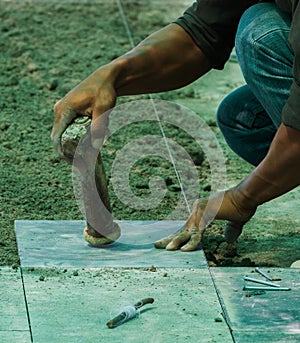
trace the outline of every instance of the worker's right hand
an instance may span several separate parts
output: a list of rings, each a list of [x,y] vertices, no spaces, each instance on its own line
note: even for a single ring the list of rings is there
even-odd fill
[[[202,238],[205,229],[212,220],[217,219],[229,220],[226,236],[227,235],[226,241],[234,243],[242,231],[243,226],[254,214],[256,210],[256,206],[247,208],[243,207],[240,202],[236,200],[242,197],[238,196],[239,191],[238,186],[224,192],[216,192],[206,199],[200,199],[195,202],[192,212],[182,229],[175,233],[158,241],[155,242],[155,247],[159,249],[174,250],[180,249],[182,251],[186,252],[196,250]]]
[[[92,117],[91,133],[92,144],[94,148],[99,149],[107,133],[108,127],[108,111],[114,107],[116,100],[116,93],[114,87],[112,78],[105,68],[100,68],[83,81],[68,93],[60,100],[55,104],[54,111],[56,116],[51,135],[52,140],[55,148],[63,158],[63,154],[61,148],[61,135],[74,118],[81,115],[84,115]]]

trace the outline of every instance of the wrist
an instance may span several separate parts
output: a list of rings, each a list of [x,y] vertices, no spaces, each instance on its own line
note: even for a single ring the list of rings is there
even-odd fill
[[[252,192],[253,191],[252,186],[253,185],[249,185],[249,180],[252,176],[252,174],[250,174],[250,176],[244,180],[239,184],[233,188],[229,190],[232,201],[238,210],[239,209],[241,212],[246,211],[255,211],[256,209],[261,203]]]
[[[112,83],[116,91],[117,95],[121,95],[122,94],[118,94],[118,91],[126,81],[126,75],[128,74],[129,64],[128,60],[126,57],[122,56],[107,64],[107,66],[108,72],[112,81]]]
[[[100,87],[104,84],[112,86],[115,89],[116,93],[118,88],[119,88],[127,69],[127,63],[126,59],[122,58],[118,58],[103,66],[102,66],[92,73],[89,79],[94,79],[95,84],[97,84],[101,83]]]

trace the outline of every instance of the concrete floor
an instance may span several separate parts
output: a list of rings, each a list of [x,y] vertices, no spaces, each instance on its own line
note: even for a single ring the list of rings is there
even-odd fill
[[[300,269],[285,269],[273,268],[264,270],[272,276],[280,279],[281,286],[290,287],[291,291],[267,291],[258,295],[250,294],[243,290],[244,284],[243,275],[249,275],[258,279],[264,279],[251,268],[208,268],[202,249],[192,253],[172,252],[154,249],[152,245],[127,245],[125,251],[119,248],[120,242],[106,249],[92,249],[82,239],[83,221],[17,221],[15,225],[22,268],[14,269],[4,266],[0,271],[0,314],[0,341],[5,343],[54,342],[146,342],[239,342],[300,342],[300,317],[299,313],[300,287]],[[106,323],[117,314],[120,308],[134,303],[146,297],[154,298],[154,303],[143,308],[137,317],[113,329],[108,329]],[[41,235],[50,247],[55,236],[55,247],[64,246],[64,252],[44,249],[41,245]],[[140,234],[144,226],[134,222],[135,234]],[[130,227],[130,222],[120,222],[121,229]],[[160,224],[172,229],[172,221]],[[177,227],[179,223],[174,221],[173,228]],[[70,227],[74,230],[70,236]]]

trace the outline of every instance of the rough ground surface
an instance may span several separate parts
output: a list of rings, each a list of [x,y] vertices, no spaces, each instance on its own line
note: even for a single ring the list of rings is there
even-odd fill
[[[73,192],[70,166],[59,159],[53,150],[50,135],[53,119],[52,109],[55,102],[74,86],[98,67],[130,49],[129,41],[116,5],[106,1],[79,3],[4,1],[0,2],[0,85],[1,89],[0,108],[0,138],[1,142],[0,157],[1,164],[0,175],[0,265],[18,265],[18,257],[13,226],[14,219],[83,219],[82,215],[76,204]],[[299,225],[293,219],[293,215],[300,210],[291,206],[287,210],[290,217],[275,219],[261,209],[253,224],[248,225],[238,245],[237,253],[229,257],[223,241],[223,223],[214,223],[207,231],[203,241],[203,246],[211,265],[251,265],[255,264],[286,267],[299,257]],[[243,178],[251,170],[251,166],[242,161],[227,148],[216,126],[214,114],[218,103],[225,94],[243,82],[237,64],[230,63],[222,73],[214,71],[200,81],[181,90],[159,94],[154,97],[175,101],[191,108],[204,118],[221,143],[226,159],[229,186]],[[133,209],[121,203],[110,186],[110,195],[114,213],[118,219],[164,219],[178,200],[180,188],[170,163],[154,156],[138,161],[133,168],[130,182],[134,193],[139,197],[149,193],[148,181],[151,175],[163,175],[168,187],[167,196],[159,207],[145,211]],[[189,2],[179,1],[166,2],[154,1],[123,1],[124,10],[136,43],[180,15]],[[208,164],[201,151],[197,151],[189,137],[178,133],[175,128],[169,127],[168,132],[181,146],[186,146],[196,165],[200,181],[199,196],[208,195],[211,188]],[[153,133],[153,125],[146,122],[123,129],[107,143],[103,153],[109,171],[117,150],[135,135]],[[132,100],[124,97],[120,103]]]

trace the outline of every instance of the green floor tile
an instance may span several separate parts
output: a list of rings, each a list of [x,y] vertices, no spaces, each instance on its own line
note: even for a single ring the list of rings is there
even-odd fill
[[[207,264],[205,256],[202,250],[198,250],[187,254],[180,251],[169,252],[163,249],[155,249],[153,243],[157,239],[164,237],[176,231],[182,226],[183,222],[179,221],[118,221],[122,231],[122,235],[117,242],[104,248],[94,248],[88,245],[83,239],[82,231],[85,226],[85,221],[53,221],[49,220],[45,221],[34,221],[26,220],[24,221],[15,221],[15,229],[17,240],[20,259],[22,267],[84,267],[144,267],[154,265],[161,267],[176,267],[207,268]]]
[[[1,335],[9,335],[9,331],[28,331],[29,329],[26,309],[25,305],[24,296],[21,277],[20,270],[14,270],[11,268],[5,267],[1,267],[0,272],[0,329]],[[6,342],[4,341],[0,339],[0,342]]]
[[[29,331],[0,331],[0,342],[5,343],[31,343],[31,339]]]
[[[280,332],[276,331],[272,332],[268,332],[264,331],[256,331],[252,333],[250,332],[244,333],[246,332],[234,332],[233,334],[235,341],[235,343],[251,343],[255,342],[264,343],[299,343],[300,341],[300,333],[296,334],[285,332]]]
[[[265,281],[267,280],[255,272],[254,268],[213,268],[212,272],[224,311],[229,325],[233,331],[233,335],[238,343],[259,342],[291,342],[300,341],[300,274],[298,269],[292,269],[266,268],[270,276],[281,279],[277,281],[281,286],[290,287],[291,291],[266,291],[262,294],[254,294],[243,290],[244,283],[243,275],[247,275],[253,278]],[[247,282],[248,285],[254,286],[258,286],[257,283]]]
[[[207,342],[232,343],[230,332],[225,322],[222,318],[221,308],[208,270],[202,269],[171,268],[143,269],[116,269],[112,268],[92,269],[56,269],[38,268],[33,271],[24,270],[24,276],[34,342],[43,343],[107,342],[118,343],[128,342],[159,343]],[[133,303],[145,297],[154,297],[154,304],[145,306],[138,318],[129,321],[114,329],[107,329],[106,324],[117,312],[120,307]]]

